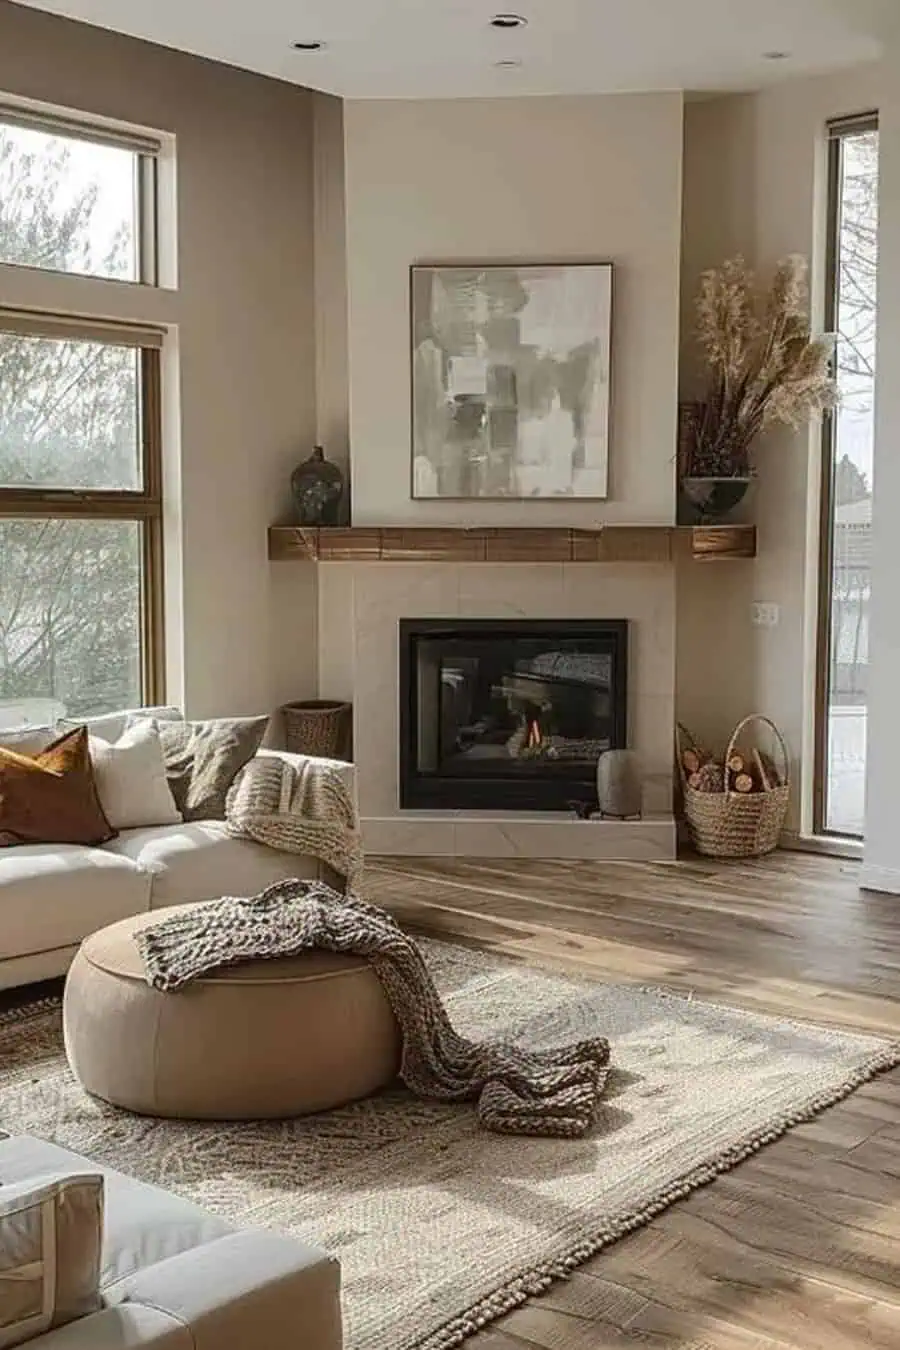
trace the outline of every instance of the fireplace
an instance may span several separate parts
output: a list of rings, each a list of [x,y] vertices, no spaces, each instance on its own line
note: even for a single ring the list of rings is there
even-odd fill
[[[596,765],[603,751],[626,746],[627,621],[621,620],[448,620],[400,619],[400,806],[404,808],[491,810],[588,810],[596,804]]]

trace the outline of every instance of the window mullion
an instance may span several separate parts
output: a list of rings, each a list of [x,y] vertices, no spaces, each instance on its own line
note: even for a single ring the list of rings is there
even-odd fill
[[[161,500],[147,493],[107,492],[48,492],[12,489],[0,489],[0,517],[128,519],[139,520],[151,519],[161,514]]]
[[[141,649],[141,678],[143,703],[150,707],[164,702],[166,693],[163,539],[162,516],[158,514],[144,520],[142,528],[141,613],[142,636]]]
[[[140,410],[142,457],[142,481],[145,494],[149,500],[160,501],[162,497],[162,432],[161,391],[161,361],[159,350],[144,349],[141,354]]]
[[[158,237],[159,233],[158,212],[158,164],[155,156],[141,155],[136,159],[136,201],[138,228],[137,232],[138,256],[138,281],[149,286],[159,286]]]

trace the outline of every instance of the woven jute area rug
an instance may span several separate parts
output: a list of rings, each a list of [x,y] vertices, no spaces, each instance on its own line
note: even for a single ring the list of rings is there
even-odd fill
[[[333,1113],[289,1122],[212,1125],[144,1120],[88,1099],[70,1074],[63,1053],[59,1004],[27,1008],[0,1018],[0,1124],[6,1131],[37,1134],[199,1202],[239,1226],[268,1227],[318,1242],[338,1255],[342,1264],[347,1350],[447,1350],[715,1176],[900,1060],[900,1046],[873,1038],[813,1028],[628,987],[576,980],[504,962],[457,946],[427,943],[427,955],[458,1028],[470,1036],[508,1036],[539,1047],[600,1033],[610,1038],[615,1074],[595,1127],[584,1139],[559,1141],[496,1136],[480,1130],[472,1108],[419,1102],[400,1088]]]

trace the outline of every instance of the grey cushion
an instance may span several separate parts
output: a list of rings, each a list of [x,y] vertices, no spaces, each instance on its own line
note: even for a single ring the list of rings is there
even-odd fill
[[[269,721],[267,716],[253,718],[223,719],[189,722],[158,723],[169,785],[178,808],[185,821],[224,819],[227,792],[238,772],[257,753]]]

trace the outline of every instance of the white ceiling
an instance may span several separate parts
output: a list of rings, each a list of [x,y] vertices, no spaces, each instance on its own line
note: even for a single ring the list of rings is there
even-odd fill
[[[900,8],[900,0],[18,0],[25,4],[346,97],[457,97],[676,89],[698,91],[752,89],[781,78],[853,64],[879,56],[878,26]],[[507,7],[529,18],[527,29],[499,33],[488,26],[493,12]],[[293,41],[324,39],[327,49],[310,55],[291,50]],[[495,63],[505,59],[522,60],[516,69],[499,69]],[[790,52],[786,60],[765,60],[764,52]]]

